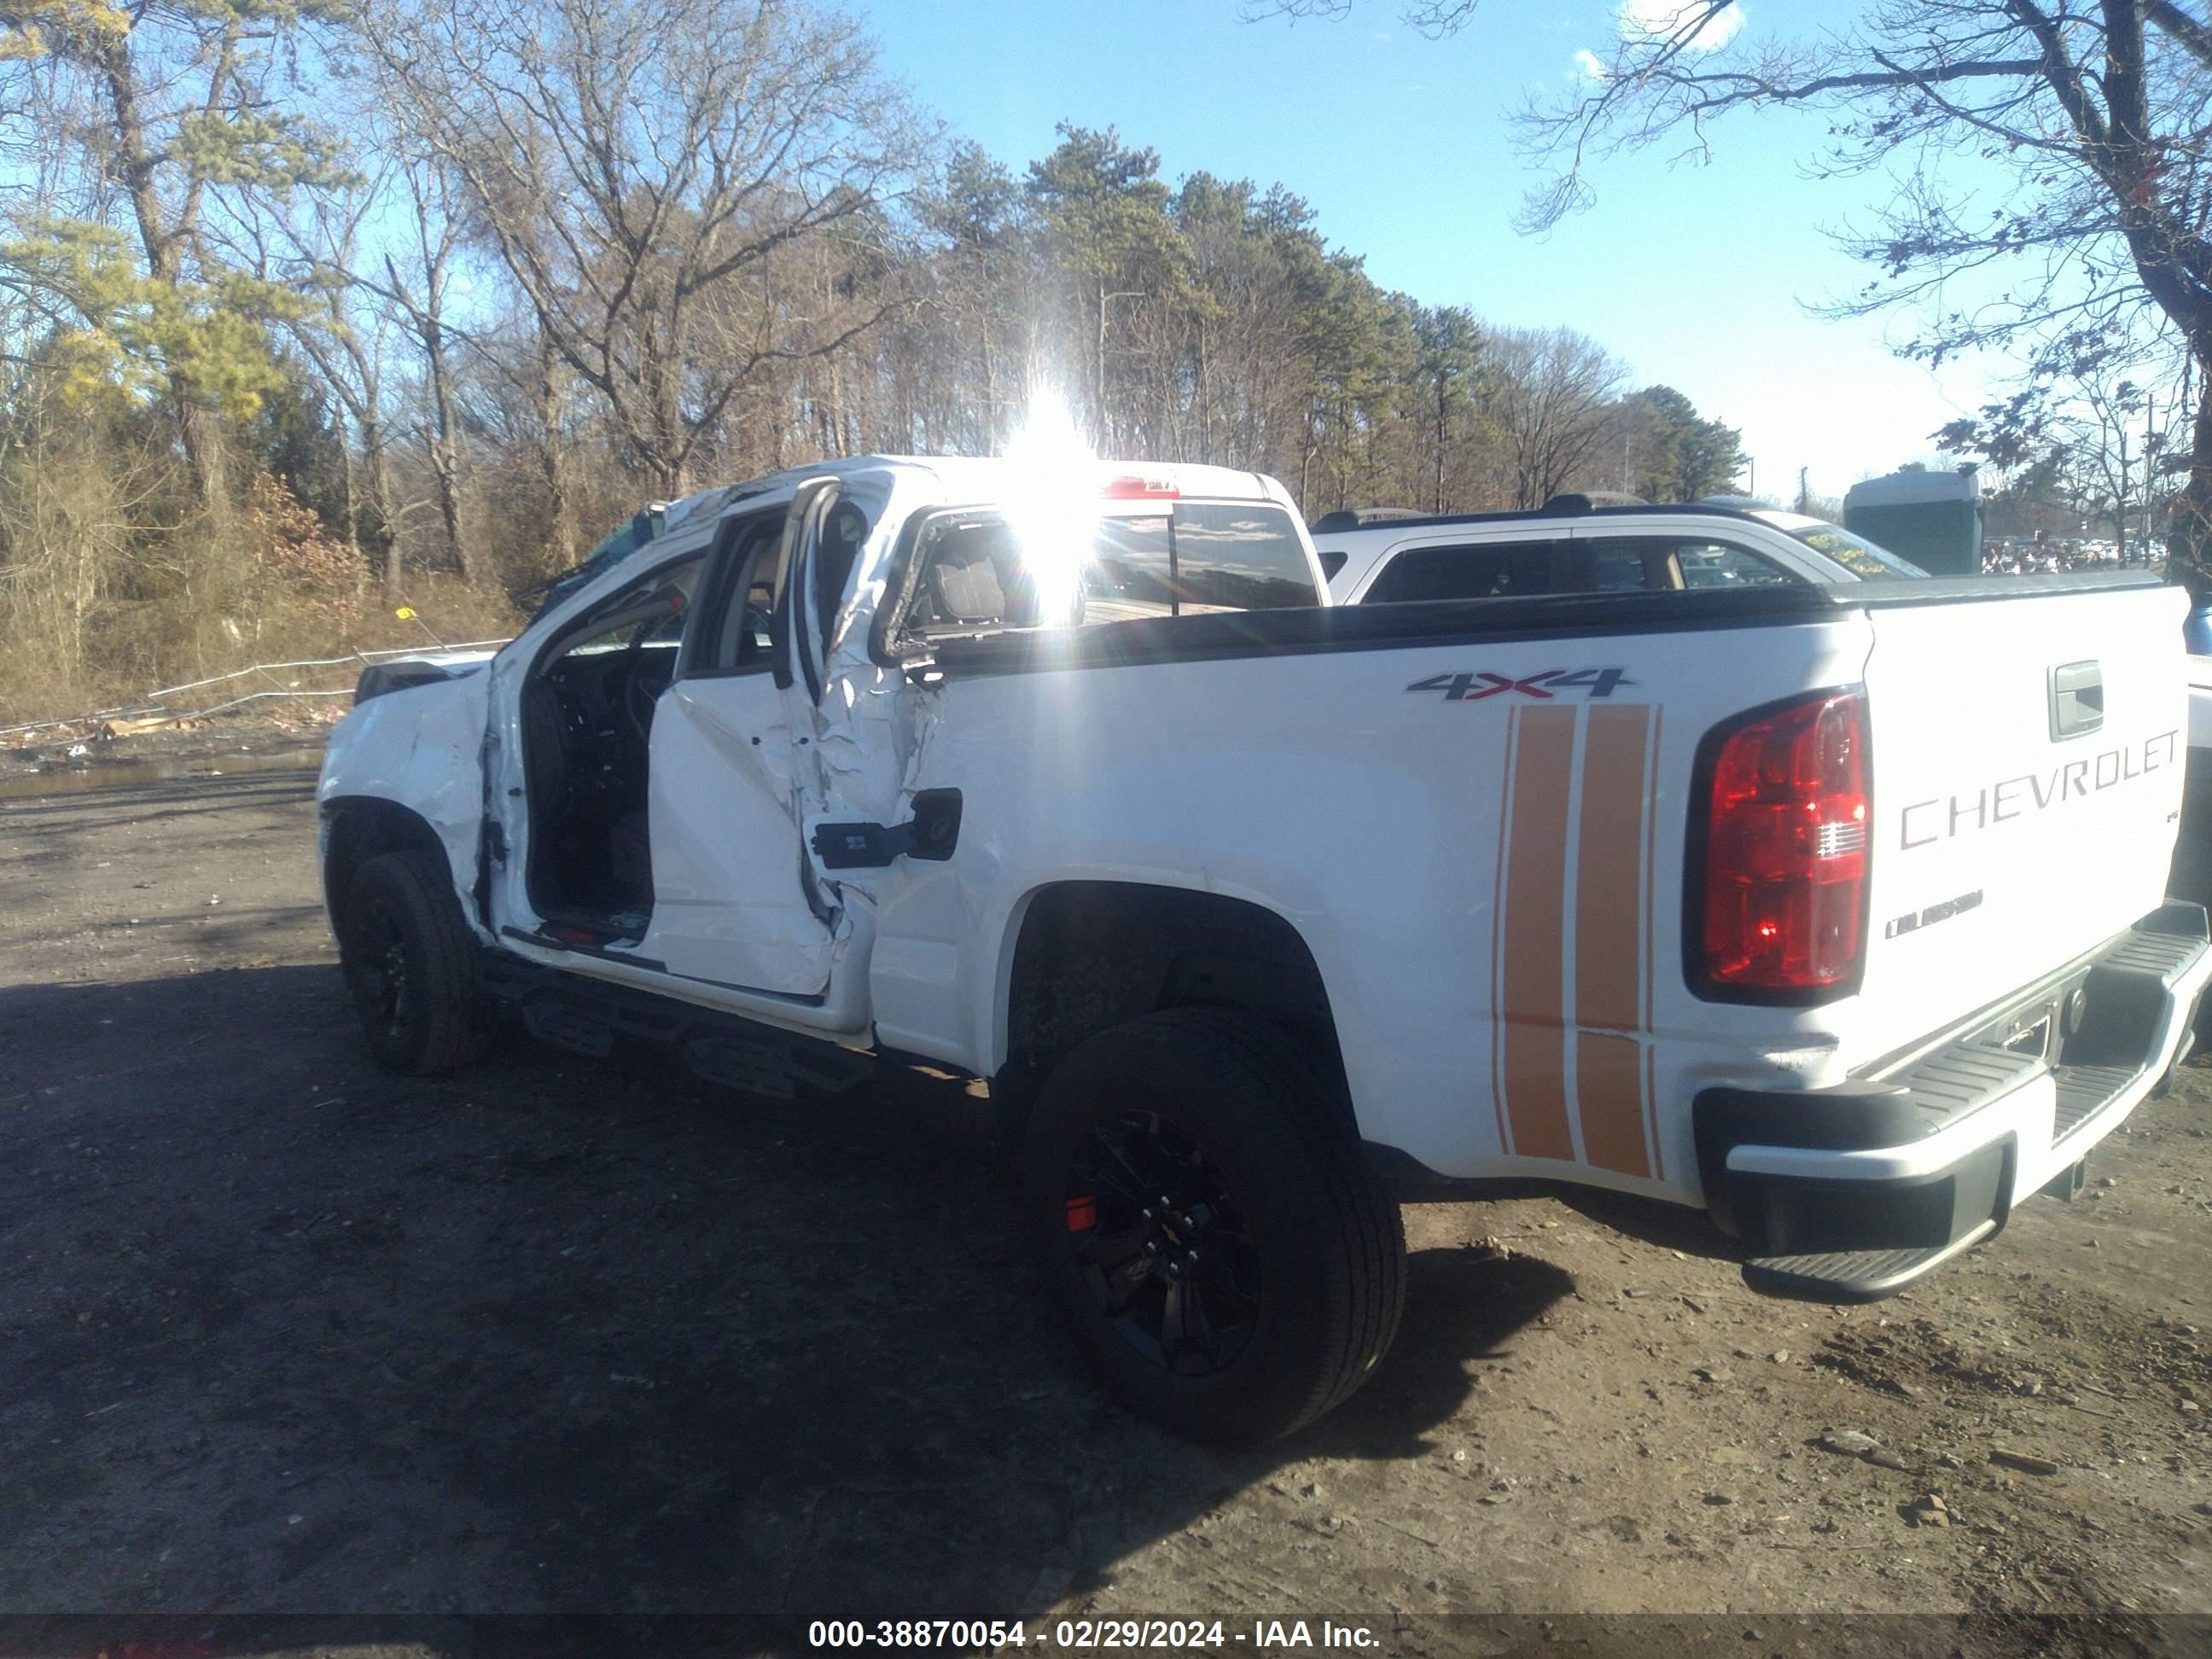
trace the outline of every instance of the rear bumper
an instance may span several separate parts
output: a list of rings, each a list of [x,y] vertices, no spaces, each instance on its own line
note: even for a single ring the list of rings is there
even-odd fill
[[[2169,902],[2091,955],[1978,1017],[1969,1029],[1942,1036],[1836,1088],[1798,1092],[1715,1087],[1698,1095],[1692,1113],[1704,1194],[1715,1219],[1744,1242],[1747,1281],[1760,1290],[1832,1301],[1867,1301],[1892,1294],[2000,1229],[2014,1204],[2065,1176],[2154,1088],[2185,1051],[2194,1009],[2212,975],[2206,911],[2196,903]]]

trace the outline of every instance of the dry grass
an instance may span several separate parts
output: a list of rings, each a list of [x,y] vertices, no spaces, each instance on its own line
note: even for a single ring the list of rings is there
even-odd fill
[[[230,509],[163,526],[160,487],[92,447],[0,470],[0,726],[137,703],[149,690],[267,662],[512,635],[523,619],[503,594],[475,591],[453,577],[416,576],[401,599],[417,616],[405,620],[351,550],[338,543],[273,479],[254,478]]]
[[[332,619],[276,605],[232,635],[222,628],[185,630],[157,608],[107,617],[100,633],[115,650],[112,661],[93,657],[68,672],[51,658],[51,643],[16,635],[0,641],[0,726],[71,717],[100,709],[136,706],[151,690],[267,663],[325,659],[388,648],[435,649],[438,643],[510,637],[527,619],[501,595],[482,593],[447,575],[413,578],[404,599],[417,620],[402,620],[375,588],[348,615]],[[298,686],[350,684],[354,670],[338,669],[285,677]],[[222,688],[210,688],[206,702],[221,701]],[[190,700],[171,699],[180,708]]]

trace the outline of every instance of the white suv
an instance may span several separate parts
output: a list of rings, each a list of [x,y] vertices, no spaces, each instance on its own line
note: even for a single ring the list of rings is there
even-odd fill
[[[1827,521],[1777,510],[1710,501],[1674,506],[1606,506],[1586,495],[1562,495],[1538,511],[1421,517],[1347,512],[1327,515],[1312,528],[1314,539],[1336,605],[1601,592],[1674,590],[1926,577],[1922,569]]]

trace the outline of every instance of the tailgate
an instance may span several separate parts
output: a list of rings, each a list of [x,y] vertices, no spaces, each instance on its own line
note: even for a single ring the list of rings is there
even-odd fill
[[[1874,835],[1865,969],[1855,1064],[1976,1012],[2093,949],[2151,910],[2163,898],[2182,793],[2188,720],[2179,589],[2148,585],[2095,588],[1995,579],[1983,597],[1945,597],[1936,602],[1881,599],[1869,607],[1875,640],[1867,668]]]

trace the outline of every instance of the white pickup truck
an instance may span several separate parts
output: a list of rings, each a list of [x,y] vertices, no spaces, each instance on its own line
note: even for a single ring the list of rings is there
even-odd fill
[[[1005,462],[861,458],[778,475],[676,502],[651,538],[591,562],[491,660],[380,671],[333,736],[320,785],[325,889],[346,974],[378,1060],[409,1073],[469,1062],[511,1011],[540,1036],[592,1054],[633,1036],[673,1044],[702,1073],[767,1091],[850,1080],[873,1054],[972,1075],[1024,1132],[1024,1202],[1048,1290],[1120,1393],[1175,1431],[1224,1443],[1287,1433],[1358,1388],[1389,1345],[1403,1297],[1397,1182],[1575,1182],[1703,1207],[1741,1241],[1753,1285],[1836,1300],[1884,1296],[1996,1231],[2024,1197],[2077,1182],[2083,1156],[2171,1073],[2212,965],[2203,909],[2166,896],[2185,742],[2179,593],[2136,574],[1730,586],[1331,607],[1311,543],[1279,483],[1227,469],[1127,464],[1054,478]]]

